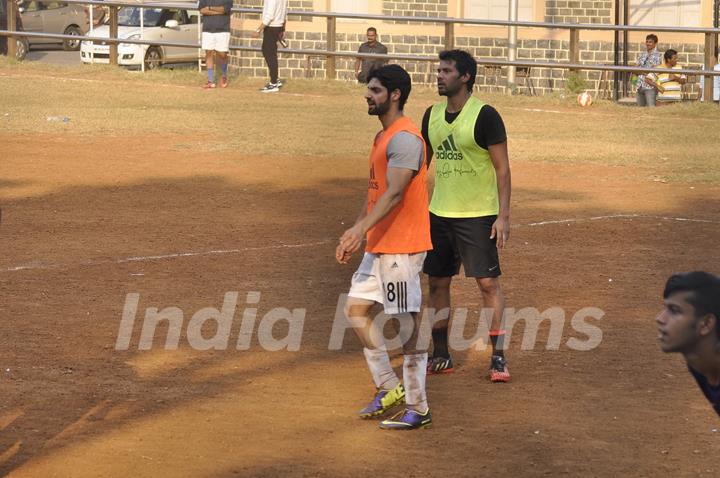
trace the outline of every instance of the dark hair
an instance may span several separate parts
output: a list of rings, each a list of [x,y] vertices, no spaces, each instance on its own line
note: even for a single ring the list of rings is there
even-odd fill
[[[673,49],[669,49],[665,51],[664,56],[665,61],[666,61],[670,60],[673,56],[678,54],[676,50]]]
[[[377,29],[374,27],[370,27],[367,29],[367,33],[371,32],[371,31],[377,34]]]
[[[411,79],[408,73],[401,66],[394,64],[380,66],[370,71],[367,78],[369,83],[375,77],[388,91],[389,95],[396,89],[400,91],[399,108],[402,111],[411,91]]]
[[[700,317],[710,313],[716,317],[716,332],[720,340],[720,278],[710,273],[701,271],[688,272],[676,274],[670,277],[667,282],[662,297],[667,298],[671,295],[677,292],[692,292],[687,301],[695,308],[695,316]]]
[[[439,59],[443,61],[453,61],[460,75],[469,74],[469,79],[466,84],[468,91],[472,92],[477,73],[477,62],[469,52],[462,50],[456,49],[454,50],[450,50],[442,51],[439,55]]]
[[[646,41],[649,40],[653,40],[656,44],[659,41],[657,35],[653,34],[648,34],[646,37]]]

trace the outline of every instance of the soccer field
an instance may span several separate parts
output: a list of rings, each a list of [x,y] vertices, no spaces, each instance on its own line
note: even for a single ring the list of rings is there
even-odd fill
[[[435,421],[430,429],[406,433],[379,431],[376,421],[360,421],[355,415],[374,392],[358,341],[348,329],[340,350],[329,350],[339,296],[347,291],[359,257],[343,267],[333,259],[337,238],[354,219],[366,195],[368,151],[380,123],[367,115],[362,88],[353,84],[290,80],[279,94],[261,95],[261,80],[236,78],[226,90],[203,91],[201,74],[160,70],[146,75],[109,69],[7,63],[0,57],[0,318],[0,474],[16,477],[430,476],[719,476],[720,422],[684,367],[683,357],[661,353],[654,328],[665,280],[672,272],[696,269],[720,272],[720,137],[717,106],[686,103],[647,111],[600,101],[583,109],[571,98],[480,95],[500,111],[507,125],[513,181],[510,242],[501,257],[508,308],[563,309],[566,318],[558,346],[553,346],[549,321],[542,322],[532,347],[521,346],[528,326],[518,322],[507,353],[513,378],[509,384],[491,384],[486,377],[490,351],[479,347],[455,354],[459,365],[454,375],[427,377],[428,397]],[[200,350],[191,317],[206,308],[222,309],[229,295],[238,297],[225,350]],[[271,309],[304,310],[299,351],[270,351],[258,332]],[[601,341],[589,351],[575,350],[567,341],[588,339],[571,326],[572,315],[587,306],[603,310],[603,318],[589,321],[603,332]],[[474,284],[462,278],[453,284],[454,306],[470,308],[465,337],[474,335],[481,303]],[[162,321],[144,347],[142,329],[153,309],[170,308],[182,325],[174,348],[171,321]],[[434,90],[421,87],[412,92],[405,112],[419,123],[425,108],[438,99]],[[277,344],[293,326],[279,320],[273,332]],[[206,339],[223,335],[209,320],[200,333]],[[123,316],[136,319],[129,328],[122,325]],[[257,315],[253,329],[243,317]]]

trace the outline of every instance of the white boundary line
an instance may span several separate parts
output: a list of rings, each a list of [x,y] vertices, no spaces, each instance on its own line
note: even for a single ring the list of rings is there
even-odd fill
[[[160,255],[136,256],[116,259],[89,261],[71,265],[49,264],[28,264],[4,269],[0,272],[14,272],[32,270],[68,269],[74,267],[94,266],[98,265],[156,261],[161,260],[191,257],[236,254],[253,251],[312,247],[327,244],[336,240],[334,239],[326,239],[317,242],[294,244],[282,244],[269,246],[241,248],[235,249],[177,253]],[[544,221],[512,225],[511,228],[532,227],[551,225],[577,223],[613,219],[645,219],[713,224],[720,225],[720,221],[716,220],[636,214],[618,214],[612,215],[595,216],[586,218],[574,218]]]
[[[119,264],[137,262],[142,262],[189,257],[220,255],[234,254],[252,251],[269,250],[277,249],[310,247],[325,244],[332,241],[329,239],[324,240],[311,243],[295,244],[283,244],[271,246],[240,248],[241,249],[215,250],[199,252],[191,252],[146,256],[136,256],[111,260],[86,261],[74,265],[82,267],[109,264]],[[66,269],[73,266],[64,266],[57,264],[28,264],[11,268],[7,268],[2,272],[11,272],[29,270]]]
[[[256,247],[251,247],[239,249],[221,250],[214,250],[203,252],[192,252],[150,256],[141,256],[125,258],[112,261],[106,261],[104,262],[124,263],[177,258],[182,257],[189,257],[211,255],[217,255],[234,254],[243,252],[265,250],[289,248],[300,248],[321,245],[331,241],[327,239],[322,241],[318,241],[313,243],[295,244],[284,244],[272,246]]]
[[[630,218],[649,219],[686,222],[716,224],[720,224],[720,221],[700,219],[663,216],[636,214],[619,214],[615,215],[596,216],[587,218],[577,218],[545,221],[526,224],[521,224],[510,227],[530,227],[555,224],[572,223],[610,219],[621,219]]]

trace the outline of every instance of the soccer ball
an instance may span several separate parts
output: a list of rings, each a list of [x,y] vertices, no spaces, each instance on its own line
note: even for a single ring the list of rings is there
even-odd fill
[[[591,95],[587,92],[582,92],[584,93],[579,94],[577,98],[578,104],[582,107],[586,107],[591,105],[592,103],[592,99]]]

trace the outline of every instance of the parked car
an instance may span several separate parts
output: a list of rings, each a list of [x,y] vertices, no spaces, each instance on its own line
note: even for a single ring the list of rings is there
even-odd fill
[[[14,37],[12,38],[4,36],[0,36],[0,54],[7,55],[7,49],[8,41],[16,41],[16,59],[22,61],[28,53],[29,47],[27,38],[23,37]],[[0,29],[7,30],[8,23],[7,20],[7,3],[0,0]],[[18,11],[16,14],[16,31],[23,31],[23,26],[22,19]]]
[[[89,28],[89,20],[84,7],[79,4],[68,4],[57,1],[24,0],[20,4],[20,10],[26,32],[60,34],[80,36],[85,35]],[[80,40],[64,40],[49,38],[33,37],[28,39],[31,45],[53,43],[62,43],[64,50],[78,50],[80,46]]]
[[[197,3],[188,3],[188,9],[182,9],[123,7],[118,14],[118,38],[137,40],[141,38],[150,41],[162,41],[195,44],[199,44],[199,13],[196,9]],[[165,64],[197,61],[199,53],[198,48],[176,47],[157,45],[144,45],[119,43],[118,48],[118,65],[140,67],[144,61],[146,69],[153,69]],[[109,63],[110,45],[104,42],[83,41],[81,47],[81,60],[85,63]],[[109,38],[109,25],[104,25],[92,30],[91,36]],[[144,11],[142,34],[140,16]]]

